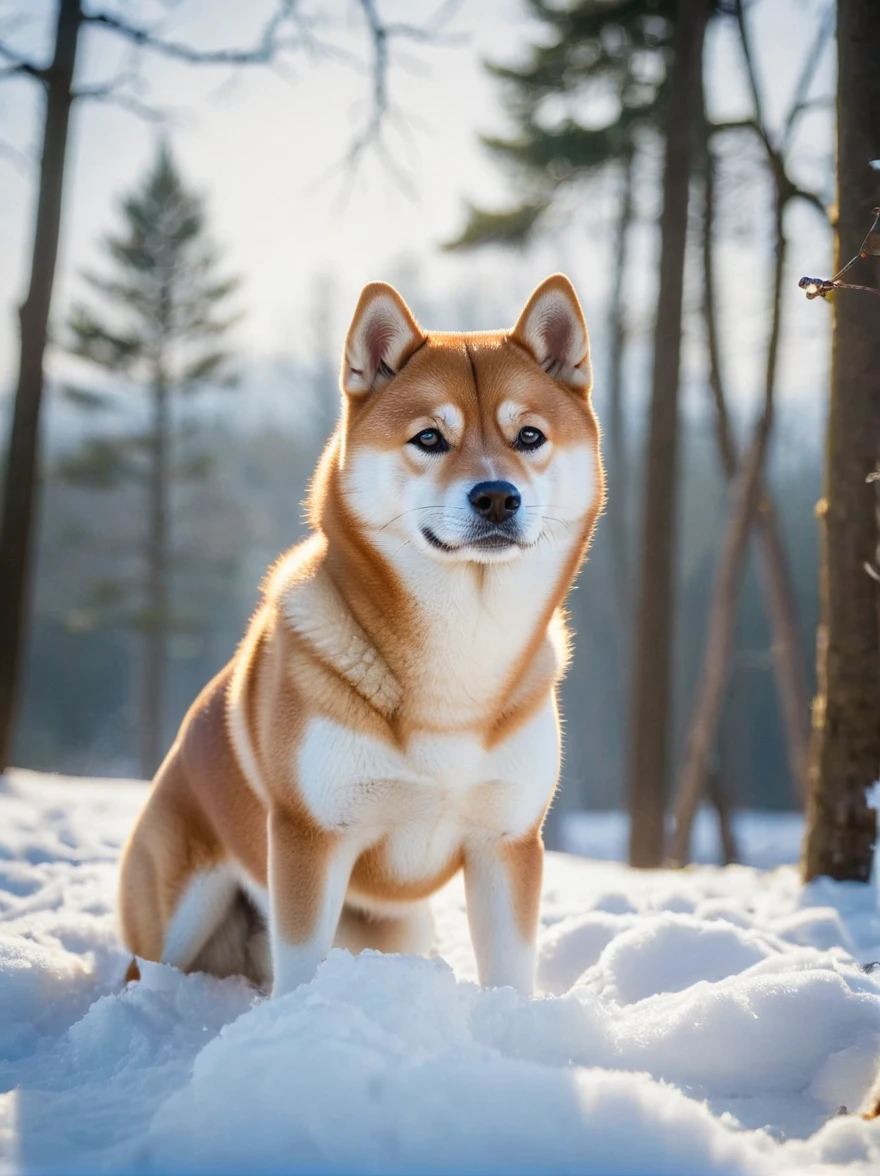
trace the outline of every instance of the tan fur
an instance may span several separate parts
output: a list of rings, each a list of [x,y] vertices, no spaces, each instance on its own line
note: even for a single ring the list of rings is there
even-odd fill
[[[308,501],[314,536],[281,558],[267,576],[261,603],[235,656],[194,701],[155,780],[151,794],[125,849],[120,886],[122,936],[135,957],[165,959],[170,926],[194,879],[218,879],[229,870],[247,886],[266,889],[276,914],[275,933],[292,946],[308,943],[327,904],[334,866],[348,871],[346,902],[338,921],[337,942],[390,949],[406,945],[405,908],[430,896],[476,853],[490,855],[508,878],[516,922],[523,939],[535,939],[542,868],[541,820],[552,796],[549,788],[526,833],[514,835],[498,824],[503,795],[490,779],[460,800],[466,833],[423,873],[402,873],[390,847],[399,801],[383,801],[382,782],[359,784],[350,798],[355,817],[322,824],[297,777],[298,760],[317,720],[365,741],[366,754],[408,755],[419,740],[471,738],[488,752],[502,748],[545,709],[568,657],[561,606],[587,549],[604,494],[597,425],[589,399],[589,363],[586,347],[553,377],[542,371],[529,310],[542,291],[574,299],[566,280],[554,277],[537,290],[513,334],[423,334],[397,294],[377,285],[366,288],[356,311],[343,366],[344,405],[341,421],[319,464]],[[493,476],[526,486],[573,443],[591,452],[592,500],[563,535],[566,547],[528,631],[516,637],[516,655],[488,692],[471,703],[467,685],[434,678],[426,651],[435,620],[363,521],[348,481],[359,455],[400,457],[405,476],[419,477],[425,462],[408,441],[423,429],[442,427],[436,415],[444,403],[463,424],[440,467],[446,486]],[[518,426],[520,412],[524,421],[539,420],[553,443],[529,456],[512,448],[510,432]],[[455,571],[477,600],[494,591],[496,565],[476,561]],[[211,938],[180,966],[228,972],[225,962],[211,965]],[[364,346],[357,333],[377,306],[385,309],[397,336],[381,322]],[[353,841],[362,804],[371,804],[364,839]],[[242,936],[255,935],[244,907],[238,913]],[[233,916],[233,898],[227,914],[216,918],[215,938]],[[506,434],[499,422],[508,401],[514,418]],[[392,349],[383,369],[376,358],[381,347]]]

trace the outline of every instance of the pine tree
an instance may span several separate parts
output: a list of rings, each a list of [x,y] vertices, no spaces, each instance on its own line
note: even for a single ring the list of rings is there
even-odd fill
[[[170,579],[172,574],[171,487],[176,478],[202,476],[208,471],[205,456],[176,454],[174,400],[198,389],[231,383],[230,357],[223,340],[234,320],[226,307],[238,281],[219,272],[217,255],[207,234],[203,200],[186,188],[167,144],[161,144],[154,163],[138,188],[121,202],[122,229],[105,237],[103,251],[109,264],[104,273],[85,275],[93,296],[89,302],[74,305],[69,317],[69,349],[76,355],[120,377],[149,404],[146,429],[92,436],[78,453],[64,462],[64,477],[95,489],[113,490],[128,482],[143,488],[146,526],[140,539],[141,565],[134,607],[126,612],[142,634],[140,719],[141,771],[148,777],[156,770],[161,753],[168,634],[172,623]],[[123,585],[117,582],[96,586],[96,595],[107,605],[129,601]],[[74,398],[85,408],[101,407],[112,394],[79,391]]]
[[[611,164],[625,169],[642,144],[640,137],[646,129],[656,129],[668,78],[676,5],[675,0],[571,0],[565,5],[552,5],[543,0],[528,0],[539,31],[522,65],[488,64],[487,69],[501,84],[505,110],[516,128],[511,137],[484,136],[482,142],[514,176],[523,195],[514,205],[502,210],[488,210],[470,204],[466,226],[450,247],[459,248],[490,243],[521,244],[531,236],[543,215],[567,189]],[[587,123],[578,114],[589,106],[591,118]],[[606,117],[597,121],[594,114],[604,106]]]
[[[466,225],[448,248],[461,249],[490,244],[520,246],[540,230],[548,212],[573,189],[603,172],[616,171],[619,191],[618,213],[614,233],[614,280],[609,310],[608,437],[612,538],[622,606],[626,597],[625,487],[626,467],[622,397],[622,362],[626,335],[624,309],[629,230],[635,218],[634,177],[638,155],[657,130],[668,80],[676,0],[572,0],[566,5],[552,5],[543,0],[528,0],[540,31],[521,65],[488,64],[487,69],[501,84],[505,109],[516,129],[511,137],[483,136],[483,143],[505,169],[511,172],[522,195],[516,203],[501,210],[468,205]],[[586,123],[578,115],[586,106],[595,115],[594,97],[603,100],[607,118]]]

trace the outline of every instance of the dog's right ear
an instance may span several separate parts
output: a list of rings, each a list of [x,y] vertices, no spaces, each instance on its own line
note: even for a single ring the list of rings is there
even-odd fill
[[[390,381],[424,340],[424,335],[403,299],[392,286],[381,282],[371,282],[362,290],[345,343],[341,376],[342,389],[348,395],[361,396],[379,389]]]

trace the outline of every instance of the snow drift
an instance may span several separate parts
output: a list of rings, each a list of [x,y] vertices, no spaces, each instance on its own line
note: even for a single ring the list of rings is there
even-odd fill
[[[541,1171],[652,1174],[876,1172],[880,1167],[880,1124],[837,1112],[858,1107],[880,1059],[880,982],[861,965],[880,957],[880,920],[872,888],[826,883],[801,888],[793,869],[700,868],[674,873],[634,873],[619,865],[550,855],[545,888],[538,999],[527,1000],[508,989],[482,991],[475,983],[460,883],[454,881],[437,900],[439,959],[332,953],[313,983],[277,1002],[266,1001],[242,982],[181,975],[167,967],[146,965],[141,984],[121,988],[127,959],[116,939],[114,892],[118,852],[144,794],[143,786],[124,782],[72,783],[20,773],[0,787],[0,1167],[13,1171],[76,1169],[95,1171]]]

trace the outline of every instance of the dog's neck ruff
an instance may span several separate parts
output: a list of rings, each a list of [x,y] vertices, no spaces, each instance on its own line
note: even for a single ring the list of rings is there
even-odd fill
[[[282,593],[282,610],[286,623],[311,649],[320,661],[341,677],[374,708],[388,719],[398,710],[402,695],[401,687],[375,647],[342,600],[329,575],[322,570],[313,579],[290,586]]]
[[[375,640],[364,628],[325,563],[311,578],[278,585],[284,622],[322,662],[387,720],[402,718],[417,728],[462,729],[485,723],[528,683],[528,693],[549,689],[562,672],[566,660],[565,639],[547,641],[566,553],[560,551],[552,562],[529,559],[501,565],[440,564],[413,552],[394,571],[411,605],[401,611],[406,615],[387,612]]]

